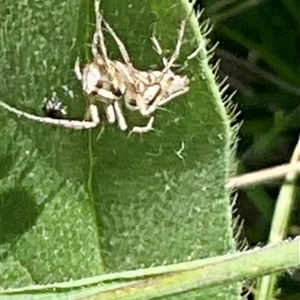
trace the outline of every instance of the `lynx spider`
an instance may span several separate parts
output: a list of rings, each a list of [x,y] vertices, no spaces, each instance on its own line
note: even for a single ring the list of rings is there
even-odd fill
[[[100,121],[98,110],[96,105],[96,101],[103,102],[108,121],[112,124],[116,119],[121,130],[126,130],[128,127],[121,106],[122,97],[127,108],[138,111],[143,116],[149,117],[158,108],[178,96],[185,93],[189,90],[188,86],[189,82],[187,76],[176,75],[170,70],[179,55],[185,27],[186,20],[183,21],[180,28],[175,51],[169,60],[162,56],[162,50],[156,38],[152,36],[152,41],[156,52],[162,57],[164,68],[162,71],[140,71],[134,68],[131,62],[125,46],[107,22],[104,21],[99,11],[100,0],[95,0],[96,26],[96,31],[93,36],[92,51],[94,58],[93,62],[85,66],[81,73],[78,58],[75,64],[75,72],[78,78],[82,83],[82,87],[88,98],[88,106],[85,117],[85,121],[81,121],[40,117],[18,110],[0,101],[0,105],[19,116],[23,116],[29,119],[40,122],[73,129],[85,129],[92,128],[98,125]],[[102,22],[114,39],[121,53],[124,63],[117,61],[112,61],[108,57],[102,30]],[[142,127],[136,126],[132,128],[131,132],[138,132],[143,133],[152,130],[152,125],[154,121],[153,115],[146,126]]]

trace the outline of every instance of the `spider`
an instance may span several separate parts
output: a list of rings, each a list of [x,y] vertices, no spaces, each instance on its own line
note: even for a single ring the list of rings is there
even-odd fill
[[[186,76],[182,76],[174,74],[171,68],[179,56],[187,18],[182,22],[180,28],[178,35],[178,39],[174,53],[169,60],[162,56],[162,50],[156,38],[152,37],[152,41],[154,46],[154,50],[161,56],[164,67],[162,71],[158,70],[141,71],[134,68],[126,49],[123,43],[110,26],[103,18],[99,11],[100,0],[95,0],[96,30],[93,37],[92,46],[93,61],[86,65],[81,71],[80,66],[79,59],[76,60],[74,70],[77,77],[81,82],[83,90],[87,96],[88,100],[88,106],[85,115],[84,121],[63,119],[66,114],[61,114],[61,118],[54,112],[61,111],[61,103],[48,101],[44,107],[44,112],[46,108],[46,117],[39,117],[16,109],[1,101],[0,105],[6,109],[20,116],[36,121],[62,127],[74,129],[87,129],[95,127],[101,122],[96,104],[99,100],[104,106],[108,122],[113,124],[116,120],[120,129],[123,131],[129,129],[122,109],[122,101],[124,101],[125,107],[131,110],[139,112],[143,116],[150,118],[146,126],[133,126],[130,132],[144,133],[153,129],[154,118],[152,115],[156,110],[176,97],[185,93],[189,90],[189,80]],[[120,51],[124,62],[109,59],[104,41],[102,29],[102,23],[115,41]],[[49,108],[49,103],[53,105]]]
[[[90,112],[90,108],[95,105],[95,101],[99,100],[105,103],[105,108],[108,121],[113,123],[116,119],[121,130],[126,130],[128,127],[121,106],[121,101],[124,100],[125,105],[128,109],[138,111],[142,116],[149,117],[159,107],[165,104],[174,98],[189,91],[189,79],[185,76],[176,75],[170,70],[179,55],[186,23],[186,20],[183,21],[180,28],[176,48],[169,61],[165,58],[161,57],[165,68],[161,71],[140,71],[133,67],[130,58],[124,45],[111,27],[103,18],[99,11],[100,0],[95,0],[96,26],[96,30],[93,37],[92,50],[94,61],[86,66],[81,73],[78,59],[75,64],[75,72],[79,80],[81,80],[83,89],[88,96],[90,104],[87,111],[87,116],[91,121],[96,123],[100,121],[96,109],[94,116]],[[108,58],[107,51],[104,42],[104,38],[102,30],[102,22],[114,39],[121,53],[124,63],[117,60],[113,61]],[[151,117],[147,125],[143,127],[136,126],[132,128],[131,132],[146,132],[152,130],[152,125],[155,117]],[[162,56],[162,50],[156,38],[152,37],[152,41],[157,53]]]

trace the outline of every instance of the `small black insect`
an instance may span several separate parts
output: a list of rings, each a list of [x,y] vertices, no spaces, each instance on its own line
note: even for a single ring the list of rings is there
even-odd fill
[[[63,119],[66,117],[67,113],[65,107],[62,106],[62,103],[55,93],[53,93],[53,96],[49,99],[45,98],[42,109],[45,117],[47,117],[57,119]]]

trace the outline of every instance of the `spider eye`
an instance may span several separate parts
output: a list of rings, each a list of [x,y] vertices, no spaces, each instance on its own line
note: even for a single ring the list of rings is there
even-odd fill
[[[132,99],[129,100],[128,103],[130,106],[134,106],[135,108],[136,104],[136,100],[132,98]]]
[[[98,95],[98,92],[94,90],[91,92],[91,95],[96,96]]]
[[[103,82],[100,80],[98,80],[96,84],[96,87],[100,89],[101,88],[103,87]]]
[[[115,96],[119,97],[123,95],[122,94],[120,90],[121,89],[113,89],[112,92]]]

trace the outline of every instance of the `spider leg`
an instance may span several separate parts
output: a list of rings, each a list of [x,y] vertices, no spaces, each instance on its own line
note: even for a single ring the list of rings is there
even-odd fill
[[[120,84],[118,80],[115,75],[116,71],[116,66],[114,66],[113,62],[109,59],[104,41],[104,37],[102,29],[102,23],[104,23],[106,27],[112,35],[116,41],[124,58],[125,61],[130,61],[129,56],[125,48],[125,47],[117,36],[107,23],[103,19],[102,15],[100,12],[100,0],[94,0],[96,20],[96,31],[93,36],[92,51],[96,62],[104,67],[104,71],[115,91],[120,89]],[[106,98],[104,94],[102,98]],[[111,95],[115,95],[112,92]],[[112,97],[107,98],[112,99]]]
[[[197,56],[200,51],[200,50],[204,49],[205,45],[205,42],[203,41],[199,43],[199,45],[196,50],[191,53],[191,54],[187,56],[187,60],[190,60]]]
[[[93,122],[81,121],[74,120],[60,119],[55,119],[47,117],[41,117],[33,115],[17,109],[1,101],[0,102],[0,106],[1,106],[7,110],[17,115],[17,116],[21,116],[26,118],[37,122],[55,126],[62,127],[70,129],[74,129],[78,130],[83,129],[88,129],[96,127],[98,123]]]
[[[137,86],[135,86],[135,88],[134,92],[130,98],[135,100],[136,106],[136,107],[141,114],[141,115],[145,116],[149,116],[148,112],[147,111],[147,105],[145,103],[143,95],[137,88]],[[133,94],[135,97],[133,99]],[[125,96],[127,96],[126,94]]]
[[[95,88],[95,92],[103,99],[105,100],[103,102],[107,103],[108,101],[106,100],[117,100],[121,97],[115,95],[114,93],[105,89],[101,88]]]
[[[80,68],[80,60],[78,56],[75,62],[74,69],[74,71],[79,81],[80,79],[80,82],[83,78],[83,75]]]
[[[94,2],[94,6],[96,22],[96,30],[93,36],[92,49],[92,53],[95,58],[98,55],[100,55],[106,65],[109,65],[110,60],[109,60],[106,48],[104,41],[104,36],[102,30],[102,24],[103,18],[100,12],[100,0],[95,0]]]
[[[119,71],[124,75],[130,84],[134,85],[135,83],[135,81],[130,73],[134,72],[134,68],[132,67],[129,68],[128,65],[126,65],[118,61],[115,61],[114,63],[115,68]]]
[[[167,59],[163,56],[163,51],[156,37],[155,38],[154,36],[150,38],[153,44],[154,48],[154,49],[162,59],[164,65],[165,67],[168,63]]]
[[[116,118],[116,114],[114,110],[114,106],[111,104],[110,104],[105,107],[105,111],[108,122],[112,124],[113,123],[115,122]]]
[[[122,56],[125,63],[126,64],[131,64],[130,58],[128,53],[126,49],[124,44],[123,43],[120,39],[115,32],[105,20],[103,20],[103,22],[106,28],[111,35],[114,39],[120,51]]]
[[[173,65],[174,63],[178,58],[180,54],[181,47],[182,45],[185,28],[187,20],[187,18],[184,20],[183,20],[180,26],[180,28],[178,32],[178,38],[175,49],[167,64],[166,64],[164,69],[163,69],[162,73],[167,73]]]
[[[150,132],[148,131],[154,130],[153,125],[154,119],[156,119],[152,116],[149,120],[146,126],[134,126],[131,131],[130,130],[129,136],[133,133],[141,133],[139,134]]]
[[[114,109],[118,123],[119,128],[123,131],[127,130],[128,127],[125,119],[124,114],[121,108],[120,102],[118,101],[114,101]]]
[[[97,106],[94,104],[89,104],[89,105],[86,112],[85,119],[91,122],[96,124],[100,123],[100,119]]]
[[[153,106],[153,109],[150,105],[149,110],[149,114],[153,113],[156,109],[157,107],[162,106],[169,102],[173,99],[179,96],[188,92],[189,91],[189,87],[185,87],[180,90],[171,94],[166,98],[161,99],[156,106]]]

